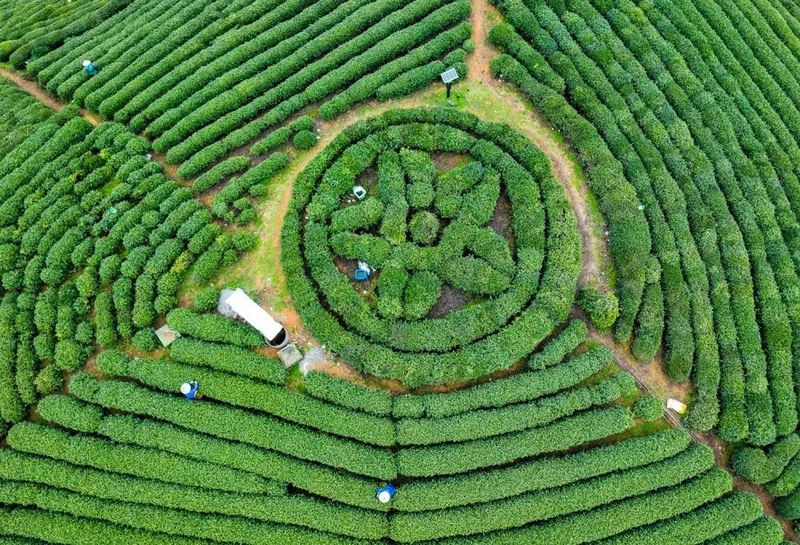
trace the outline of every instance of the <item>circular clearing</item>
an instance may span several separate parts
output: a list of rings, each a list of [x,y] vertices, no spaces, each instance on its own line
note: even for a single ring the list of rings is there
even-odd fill
[[[300,316],[318,339],[364,373],[400,380],[409,387],[473,380],[509,366],[525,357],[565,319],[574,299],[580,264],[580,240],[574,216],[561,186],[553,179],[547,158],[528,140],[506,125],[484,122],[470,114],[448,109],[393,110],[347,128],[309,164],[296,181],[282,236],[282,259],[289,287]]]

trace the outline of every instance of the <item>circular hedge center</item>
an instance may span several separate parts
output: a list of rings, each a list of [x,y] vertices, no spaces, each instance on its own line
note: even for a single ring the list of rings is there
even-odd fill
[[[420,211],[415,213],[408,225],[409,230],[412,240],[417,243],[423,245],[428,245],[434,242],[439,231],[440,225],[439,221],[435,214],[427,211]]]
[[[392,110],[379,117],[350,126],[322,151],[297,179],[282,235],[282,258],[290,290],[302,319],[320,341],[364,372],[416,386],[476,379],[526,357],[566,316],[573,302],[580,265],[580,240],[572,212],[561,186],[553,179],[547,159],[532,143],[506,125],[482,122],[473,115],[448,109]]]

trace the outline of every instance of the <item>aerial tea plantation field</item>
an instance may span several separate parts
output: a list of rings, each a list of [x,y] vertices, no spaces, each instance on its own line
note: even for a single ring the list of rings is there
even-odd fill
[[[800,8],[791,0],[37,0],[0,0],[0,545],[370,545],[784,545],[800,542]]]

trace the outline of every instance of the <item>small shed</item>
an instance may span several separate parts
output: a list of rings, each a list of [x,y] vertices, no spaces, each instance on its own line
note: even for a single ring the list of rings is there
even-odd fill
[[[288,342],[288,334],[282,325],[275,320],[259,305],[255,302],[241,289],[236,288],[224,301],[235,315],[249,324],[257,330],[263,335],[270,346],[281,348],[285,346]]]
[[[687,406],[680,401],[673,398],[669,398],[667,404],[667,408],[672,410],[680,414],[685,414],[687,410]]]
[[[180,334],[165,324],[161,327],[155,331],[157,337],[163,346],[166,347],[170,346],[174,341]]]
[[[291,343],[281,349],[278,353],[278,357],[283,363],[287,368],[302,360],[303,356],[302,353],[295,343]]]

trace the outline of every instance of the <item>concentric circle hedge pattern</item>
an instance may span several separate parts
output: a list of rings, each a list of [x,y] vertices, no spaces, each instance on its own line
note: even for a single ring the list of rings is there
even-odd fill
[[[283,262],[292,296],[304,322],[321,341],[367,374],[399,379],[410,386],[470,380],[507,366],[529,354],[565,317],[573,301],[580,264],[580,242],[575,220],[562,189],[553,178],[546,157],[525,138],[504,125],[483,122],[471,114],[443,109],[394,110],[346,129],[299,175],[283,230]],[[360,260],[376,270],[368,282],[354,282],[352,272]],[[359,202],[351,193],[356,184],[367,189],[367,196]]]

